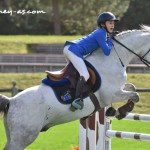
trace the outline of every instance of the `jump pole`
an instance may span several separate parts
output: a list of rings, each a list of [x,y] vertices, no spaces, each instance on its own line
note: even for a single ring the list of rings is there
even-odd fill
[[[86,119],[87,120],[82,120],[82,124],[80,121],[79,128],[79,150],[111,150],[111,138],[124,138],[137,140],[150,141],[150,134],[136,133],[120,131],[117,131],[111,130],[112,124],[112,119],[116,119],[114,118],[109,118],[105,116],[105,113],[108,108],[109,107],[101,109],[101,111],[97,112],[92,116],[91,117]],[[128,120],[136,120],[150,122],[150,115],[144,114],[134,114],[130,113],[123,119]],[[83,126],[84,123],[84,128]],[[92,123],[92,127],[91,125]]]
[[[79,146],[81,150],[83,149],[84,150],[94,149],[93,150],[96,148],[96,126],[95,121],[98,120],[94,117],[96,117],[96,114],[93,114],[93,115],[86,119],[82,120],[80,120],[79,129]]]
[[[111,129],[111,120],[106,119],[105,114],[106,108],[104,108],[97,112],[95,114],[88,118],[84,120],[80,120],[79,127],[79,150],[110,150],[111,148],[111,140],[105,136],[106,134],[106,130]]]
[[[150,134],[137,133],[127,132],[121,131],[107,130],[106,135],[110,138],[121,138],[130,139],[137,140],[146,141],[150,141]]]

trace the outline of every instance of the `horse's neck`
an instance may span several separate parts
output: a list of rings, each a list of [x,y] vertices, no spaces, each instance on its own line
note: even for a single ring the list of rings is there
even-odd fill
[[[122,46],[114,41],[114,46],[109,56],[105,56],[103,52],[99,49],[95,51],[89,57],[85,58],[90,62],[96,67],[99,72],[106,72],[107,75],[109,70],[110,74],[111,73],[119,71],[117,70],[122,70],[122,72],[124,72],[126,68],[131,61],[135,56],[136,55],[132,53]],[[129,48],[134,52],[138,54],[140,54],[140,56],[143,56],[149,50],[150,46],[149,40],[148,42],[147,39],[150,39],[150,32],[134,31],[128,31],[124,33],[117,36],[116,39]],[[145,60],[146,58],[149,62],[150,57],[150,53],[146,55]],[[124,66],[124,67],[122,66],[120,61],[119,58],[120,58]]]
[[[145,33],[145,34],[144,36],[144,32],[140,31],[132,31],[128,32],[123,35],[124,34],[117,36],[117,39],[127,47],[133,51],[134,52],[138,54],[142,51],[143,55],[148,49],[147,47],[146,49],[147,38],[149,33]],[[132,53],[122,46],[115,42],[114,43],[114,51],[113,49],[114,56],[116,52],[118,56],[117,57],[119,56],[126,68],[127,66],[135,56],[136,55]]]

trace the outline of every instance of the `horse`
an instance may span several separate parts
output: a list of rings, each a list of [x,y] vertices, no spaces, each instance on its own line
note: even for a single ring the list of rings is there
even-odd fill
[[[89,97],[84,98],[84,107],[80,111],[80,109],[73,112],[69,109],[70,105],[61,104],[57,99],[56,95],[51,87],[41,83],[40,85],[28,88],[14,96],[10,98],[0,94],[0,112],[4,112],[4,123],[6,131],[7,142],[3,150],[23,150],[34,141],[42,130],[44,128],[48,129],[56,125],[76,120],[84,117],[90,115],[94,111],[95,107],[91,101]],[[140,30],[130,30],[124,31],[116,35],[113,41],[113,45],[111,53],[109,57],[104,55],[100,49],[95,50],[92,54],[84,58],[95,67],[101,78],[101,85],[99,89],[94,92],[97,98],[101,108],[103,108],[113,103],[122,101],[126,100],[130,100],[134,103],[138,102],[139,98],[139,94],[133,89],[135,89],[134,85],[130,84],[126,84],[127,76],[126,69],[131,60],[135,57],[135,54],[137,54],[147,61],[150,61],[150,55],[149,51],[150,45],[149,38],[150,40],[150,27],[143,25]],[[115,41],[116,40],[128,47],[133,53]]]

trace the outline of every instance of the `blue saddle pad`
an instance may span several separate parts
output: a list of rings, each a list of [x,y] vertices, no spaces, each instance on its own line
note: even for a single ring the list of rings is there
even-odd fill
[[[46,77],[47,78],[42,79],[42,83],[46,85],[51,87],[53,90],[56,96],[60,103],[64,104],[68,104],[72,103],[72,102],[75,98],[75,93],[76,89],[72,87],[70,81],[66,78],[61,79],[63,80],[58,81],[54,81]],[[99,74],[95,68],[87,61],[85,60],[86,65],[94,71],[96,77],[96,81],[94,85],[93,85],[91,89],[92,89],[93,92],[95,92],[100,88],[101,84],[101,78]],[[86,98],[88,96],[87,93],[83,93],[83,98]]]

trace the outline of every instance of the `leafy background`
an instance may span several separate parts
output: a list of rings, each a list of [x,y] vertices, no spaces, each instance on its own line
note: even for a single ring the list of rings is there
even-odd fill
[[[90,32],[97,27],[97,23],[96,23],[98,15],[104,11],[109,11],[113,12],[116,16],[120,18],[120,22],[116,25],[116,29],[119,30],[134,29],[134,28],[138,29],[140,24],[145,24],[150,25],[150,12],[149,14],[150,0],[123,0],[125,1],[119,0],[77,0],[79,1],[71,0],[37,0],[31,1],[21,0],[23,1],[15,0],[0,0],[0,11],[7,10],[17,11],[18,10],[42,10],[46,12],[46,14],[33,14],[35,15],[28,14],[24,15],[14,14],[11,17],[10,14],[4,14],[0,13],[0,34],[41,34],[49,35],[56,34],[63,35],[82,34],[86,34]]]

